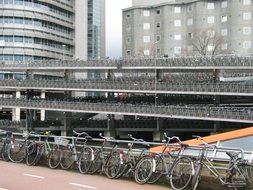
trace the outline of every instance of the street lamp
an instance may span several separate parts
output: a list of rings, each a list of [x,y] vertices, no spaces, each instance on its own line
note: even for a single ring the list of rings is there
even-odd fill
[[[64,56],[65,50],[66,45],[64,44],[62,44],[62,60],[64,60]]]

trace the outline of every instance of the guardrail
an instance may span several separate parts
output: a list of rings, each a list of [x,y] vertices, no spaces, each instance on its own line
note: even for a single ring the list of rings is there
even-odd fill
[[[18,99],[14,99],[0,98],[0,106],[8,108],[14,108],[18,107],[22,109],[32,109],[62,111],[72,112],[89,113],[119,114],[130,115],[149,116],[154,117],[175,118],[179,118],[199,120],[224,121],[236,122],[247,123],[253,123],[253,116],[251,107],[242,107],[238,108],[234,107],[217,107],[197,106],[188,106],[190,105],[180,106],[176,105],[176,106],[171,105],[167,106],[144,105],[136,104],[128,104],[106,103],[98,103],[76,102],[67,101],[47,100],[34,100]]]
[[[119,82],[99,80],[94,81],[90,80],[40,80],[28,80],[30,79],[21,81],[15,80],[0,80],[0,87],[7,89],[13,89],[24,90],[28,89],[51,90],[79,91],[83,91],[114,92],[120,92],[155,93],[162,94],[166,93],[173,94],[194,94],[217,95],[230,95],[249,96],[253,96],[253,91],[252,84],[238,83],[206,83],[184,84],[177,84],[162,82],[137,82],[133,81]]]
[[[173,57],[164,59],[165,58],[155,59],[129,59],[107,60],[91,60],[87,61],[69,60],[51,60],[20,62],[14,62],[2,61],[2,64],[0,64],[0,69],[2,70],[29,69],[50,69],[56,70],[61,68],[64,69],[76,70],[77,69],[117,69],[155,69],[153,68],[162,69],[199,69],[212,69],[216,68],[239,69],[253,69],[253,60],[252,55],[247,56],[225,55],[219,55],[221,56],[203,57],[181,57],[177,58]]]

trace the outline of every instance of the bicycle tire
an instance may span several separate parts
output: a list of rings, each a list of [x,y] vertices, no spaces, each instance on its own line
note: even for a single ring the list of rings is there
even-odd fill
[[[9,160],[13,162],[14,163],[18,163],[22,162],[25,159],[26,155],[26,149],[25,151],[26,146],[25,143],[15,142],[13,143],[15,144],[10,145],[8,149],[8,154]]]
[[[60,150],[59,146],[55,145],[54,146],[50,152],[49,155],[48,160],[48,164],[51,169],[54,169],[58,167],[61,161],[62,153],[61,148]]]
[[[29,167],[30,166],[34,165],[34,163],[36,159],[38,148],[36,143],[33,143],[29,144],[26,148],[26,163]]]
[[[238,164],[238,169],[235,169],[234,167],[234,171],[230,172],[232,173],[230,177],[229,178],[232,185],[232,188],[235,190],[252,190],[253,188],[253,166],[249,164],[243,163],[239,165]],[[241,171],[238,171],[239,170]]]
[[[2,160],[7,161],[9,161],[8,153],[8,149],[10,144],[10,142],[4,142],[1,152],[1,154]]]
[[[162,176],[164,172],[164,165],[165,167],[164,161],[160,155],[158,154],[156,154],[151,157],[152,158],[153,166],[152,170],[152,174],[148,181],[146,182],[149,184],[153,184],[157,182]]]
[[[151,158],[149,157],[143,157],[143,159],[142,157],[138,163],[137,163],[134,174],[135,181],[139,184],[142,184],[147,183],[147,182],[151,176],[153,171],[152,169],[153,167],[153,163]]]
[[[116,151],[117,152],[112,152],[107,159],[105,163],[104,170],[104,172],[109,179],[113,179],[116,178],[121,170],[121,167],[123,167],[122,163],[121,165],[120,153]]]
[[[192,184],[192,190],[196,190],[199,184],[201,177],[201,171],[203,166],[204,165],[200,164],[197,166],[197,170],[196,168],[195,173],[193,177],[192,176],[192,181],[191,186]]]
[[[172,167],[170,173],[170,184],[173,190],[182,190],[186,189],[189,185],[192,179],[192,176],[194,172],[193,160],[188,157],[181,157],[177,159],[176,158],[175,162]]]
[[[80,173],[85,174],[87,174],[90,168],[91,163],[92,161],[91,156],[92,158],[92,149],[89,147],[85,147],[81,152],[78,162],[78,168],[80,172]]]
[[[73,157],[73,152],[71,150],[67,149],[66,149],[62,151],[61,161],[60,164],[61,168],[66,170],[73,166],[73,165],[75,161]]]
[[[101,157],[101,153],[102,154],[100,149],[92,147],[92,157],[89,170],[88,172],[89,174],[93,174],[97,172],[98,172],[98,170],[102,168],[103,160]]]

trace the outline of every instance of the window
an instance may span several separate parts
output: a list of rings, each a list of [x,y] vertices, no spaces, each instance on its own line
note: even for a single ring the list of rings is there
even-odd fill
[[[221,48],[222,50],[226,50],[228,47],[227,43],[223,44],[221,44]]]
[[[207,33],[208,36],[213,37],[215,36],[215,31],[213,30],[208,30]]]
[[[227,8],[228,4],[228,2],[227,1],[223,1],[221,4],[222,9],[223,8]]]
[[[159,14],[162,12],[160,10],[156,10],[156,13]]]
[[[187,37],[189,38],[193,38],[193,33],[189,32],[191,33],[187,33]]]
[[[181,34],[175,34],[174,36],[174,40],[181,40]]]
[[[157,24],[156,22],[156,27],[159,28],[161,27],[161,23],[159,21]]]
[[[251,0],[243,0],[243,5],[250,5],[251,4]]]
[[[222,16],[221,19],[222,22],[227,22],[227,16]]]
[[[181,7],[175,7],[174,9],[174,13],[181,13]]]
[[[144,31],[145,30],[149,30],[150,28],[150,23],[144,23],[143,26]]]
[[[243,20],[250,20],[251,18],[251,12],[247,12],[243,13]]]
[[[128,12],[127,17],[128,18],[132,17],[131,16]]]
[[[127,56],[130,56],[131,55],[131,51],[129,50],[127,50],[126,53]]]
[[[228,30],[226,29],[222,29],[221,32],[222,37],[223,36],[227,36],[228,34]]]
[[[243,48],[247,49],[251,48],[251,41],[244,41],[243,44]]]
[[[150,51],[148,50],[144,50],[144,55],[149,56],[150,55]]]
[[[210,16],[207,18],[207,22],[210,24],[214,23],[214,16]]]
[[[174,54],[181,54],[181,47],[179,45],[178,47],[174,47]]]
[[[190,26],[188,25],[193,25],[193,19],[192,18],[188,18],[187,21],[187,25]]]
[[[174,26],[179,27],[181,26],[181,20],[174,20]]]
[[[214,9],[214,3],[207,3],[207,9],[212,10],[210,9]]]
[[[251,33],[251,27],[243,27],[243,34],[246,35],[250,35]]]
[[[156,36],[156,42],[160,41],[161,40],[161,36],[157,35],[159,36]]]
[[[193,10],[193,6],[192,5],[188,5],[190,6],[187,6],[187,12],[191,12]]]
[[[143,42],[145,43],[149,43],[150,41],[150,36],[143,36]]]
[[[143,13],[144,18],[145,17],[149,17],[150,15],[150,11],[148,10],[144,10]]]
[[[213,51],[214,50],[214,46],[210,45],[207,46],[207,51]]]

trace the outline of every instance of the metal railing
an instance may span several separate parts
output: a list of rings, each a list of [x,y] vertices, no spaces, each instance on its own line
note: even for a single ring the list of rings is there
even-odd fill
[[[18,107],[22,109],[38,109],[60,111],[74,112],[91,113],[118,114],[131,115],[148,116],[153,117],[176,118],[191,119],[200,120],[223,121],[236,122],[249,123],[253,123],[253,111],[251,107],[242,107],[238,108],[234,107],[209,107],[205,105],[201,105],[195,106],[191,105],[181,106],[177,105],[161,106],[147,105],[133,104],[111,103],[102,102],[96,103],[78,102],[51,100],[37,100],[15,99],[10,99],[2,98],[0,101],[0,106],[9,108],[13,108]]]
[[[102,69],[154,69],[155,66],[158,69],[179,69],[183,69],[218,68],[231,68],[235,69],[237,68],[246,69],[253,68],[253,55],[246,56],[228,55],[219,55],[221,56],[203,57],[192,57],[166,58],[168,59],[160,58],[155,60],[153,59],[129,59],[107,60],[91,60],[87,61],[69,60],[48,60],[38,61],[16,62],[2,61],[2,64],[0,64],[0,69],[6,69],[10,70],[19,68],[20,69],[36,69],[40,66],[40,69],[57,69],[61,68],[74,69],[95,69],[93,68]]]
[[[240,95],[253,96],[253,84],[237,83],[206,83],[184,84],[177,84],[162,82],[138,82],[132,81],[118,82],[102,80],[95,80],[97,81],[89,80],[39,80],[26,80],[22,81],[12,80],[0,80],[0,87],[10,89],[24,89],[22,90],[30,89],[53,90],[85,91],[111,92],[127,92],[150,93],[155,93],[184,94],[190,94],[221,95]]]

